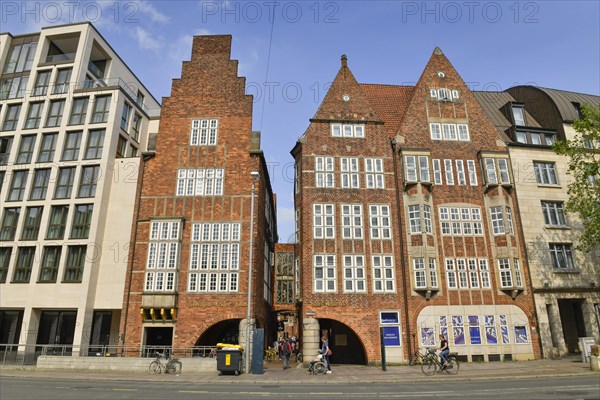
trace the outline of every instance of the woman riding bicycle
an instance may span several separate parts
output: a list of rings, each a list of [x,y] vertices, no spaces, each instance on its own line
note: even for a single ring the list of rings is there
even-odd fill
[[[439,356],[441,361],[444,368],[448,365],[448,361],[446,357],[449,353],[450,352],[449,347],[448,341],[445,338],[443,334],[439,334],[440,344],[440,352]]]

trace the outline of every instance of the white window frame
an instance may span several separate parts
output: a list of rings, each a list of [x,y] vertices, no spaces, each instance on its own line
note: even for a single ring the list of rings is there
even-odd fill
[[[313,239],[335,239],[335,208],[334,204],[328,203],[317,203],[313,205]]]
[[[391,220],[390,209],[389,205],[369,205],[370,234],[371,240],[391,240]]]
[[[364,163],[366,178],[366,185],[367,189],[385,189],[384,174],[383,163],[383,159],[379,158],[365,158]]]
[[[478,181],[476,169],[476,164],[474,160],[467,160],[467,165],[469,177],[469,182],[471,186],[476,186],[478,185]]]
[[[498,265],[500,276],[500,282],[501,288],[513,288],[513,282],[512,271],[510,267],[510,259],[506,258],[504,259],[498,259]]]
[[[218,119],[194,119],[191,121],[190,136],[190,146],[217,146],[218,130]]]
[[[394,266],[393,255],[379,254],[375,255],[372,255],[373,293],[395,293],[395,287]]]
[[[454,185],[454,184],[453,164],[451,159],[444,159],[444,167],[446,182],[447,185]]]
[[[414,281],[415,289],[423,289],[427,288],[427,283],[426,270],[425,266],[426,258],[422,257],[413,258],[413,269]]]
[[[324,292],[332,293],[337,291],[336,274],[336,256],[333,254],[315,254],[313,257],[313,289],[315,293]],[[318,277],[318,271],[322,272],[321,276]]]
[[[440,123],[430,123],[430,136],[432,140],[442,140],[442,136],[441,125]]]
[[[459,141],[470,141],[470,138],[468,124],[457,124],[458,138]]]
[[[503,209],[500,205],[495,207],[490,207],[490,216],[492,224],[493,234],[498,235],[505,234],[504,217]]]
[[[363,255],[342,255],[343,263],[343,267],[344,293],[364,293],[367,291],[366,286],[365,259]]]
[[[559,185],[556,169],[555,163],[553,162],[534,161],[534,169],[535,173],[536,181],[539,185]]]
[[[334,158],[330,157],[317,156],[315,159],[315,186],[318,188],[335,188],[334,165]]]
[[[441,164],[441,160],[439,159],[434,159],[432,160],[433,164],[433,168],[434,174],[433,172],[434,178],[434,184],[438,185],[442,185],[443,184],[442,175]]]
[[[362,204],[342,204],[341,207],[342,229],[342,239],[350,239],[361,240],[364,238],[363,229],[363,215]]]
[[[359,174],[359,163],[358,158],[354,157],[341,157],[340,160],[341,182],[341,188],[349,188],[356,189],[360,187]]]
[[[446,276],[447,284],[448,289],[458,289],[458,284],[455,266],[454,261],[454,259],[450,258],[446,258],[445,261]]]
[[[456,160],[457,180],[459,186],[466,186],[466,178],[464,166],[464,161],[462,160]]]

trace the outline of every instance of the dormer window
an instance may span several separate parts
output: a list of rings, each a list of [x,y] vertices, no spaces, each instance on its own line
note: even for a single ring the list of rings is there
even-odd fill
[[[523,107],[519,106],[512,106],[512,110],[514,122],[516,126],[525,126],[525,122],[524,111]]]
[[[331,124],[331,137],[346,137],[365,138],[365,128],[364,124]]]

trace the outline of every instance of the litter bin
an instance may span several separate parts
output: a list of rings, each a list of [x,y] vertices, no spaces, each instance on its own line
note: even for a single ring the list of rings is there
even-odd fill
[[[222,375],[223,372],[232,372],[236,375],[239,375],[242,369],[242,351],[238,349],[218,349],[217,352],[217,367],[218,375]]]

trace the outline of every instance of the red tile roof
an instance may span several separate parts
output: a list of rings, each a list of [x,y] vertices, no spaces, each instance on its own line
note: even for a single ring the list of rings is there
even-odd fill
[[[385,129],[387,134],[392,138],[396,135],[405,112],[413,95],[415,86],[405,86],[374,84],[359,84],[372,107],[377,115],[377,117],[385,122]]]

